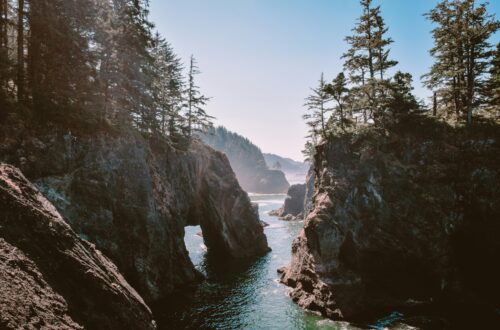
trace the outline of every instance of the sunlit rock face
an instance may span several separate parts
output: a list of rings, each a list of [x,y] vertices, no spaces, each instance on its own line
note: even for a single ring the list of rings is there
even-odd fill
[[[144,140],[141,136],[130,133],[101,133],[90,136],[72,134],[68,131],[60,132],[53,130],[32,132],[12,129],[6,130],[0,146],[0,159],[20,166],[26,174],[56,207],[79,235],[92,243],[115,262],[125,277],[147,302],[156,301],[201,278],[193,266],[184,245],[184,226],[198,224],[202,226],[205,243],[212,254],[226,258],[249,258],[261,255],[268,251],[267,241],[257,215],[253,209],[247,194],[239,186],[227,159],[224,155],[196,141],[186,150],[182,151],[175,149],[165,141]]]
[[[498,307],[500,268],[492,265],[500,258],[500,131],[498,126],[480,125],[473,129],[457,129],[428,119],[411,117],[385,129],[367,128],[356,133],[335,137],[318,147],[314,170],[316,183],[313,208],[306,219],[304,229],[293,244],[291,265],[284,271],[282,281],[293,288],[291,297],[303,307],[333,318],[357,319],[372,314],[429,303],[442,303],[463,302],[477,304],[493,310]]]
[[[40,328],[63,329],[156,329],[150,310],[141,298],[118,271],[114,264],[90,243],[80,239],[51,204],[21,173],[17,168],[0,163],[0,324],[2,329]]]

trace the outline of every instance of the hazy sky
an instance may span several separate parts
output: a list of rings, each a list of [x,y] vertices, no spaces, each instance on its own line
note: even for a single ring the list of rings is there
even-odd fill
[[[270,152],[300,160],[306,128],[302,119],[304,98],[308,96],[311,87],[315,87],[322,71],[329,81],[342,69],[341,55],[347,48],[343,38],[348,35],[360,13],[359,1],[355,0],[151,0],[151,18],[159,30],[172,45],[186,63],[191,53],[197,57],[202,74],[199,78],[199,83],[205,95],[213,98],[208,107],[209,113],[217,118],[216,122],[250,139],[265,152]],[[422,97],[427,96],[427,91],[422,87],[418,78],[430,67],[432,61],[427,52],[433,45],[430,31],[433,26],[421,15],[434,7],[438,0],[378,0],[374,4],[381,4],[383,15],[390,29],[389,34],[395,41],[392,47],[392,57],[400,62],[398,69],[414,74],[416,94]],[[489,7],[491,12],[500,17],[500,0],[493,0]],[[497,33],[494,42],[500,39]]]

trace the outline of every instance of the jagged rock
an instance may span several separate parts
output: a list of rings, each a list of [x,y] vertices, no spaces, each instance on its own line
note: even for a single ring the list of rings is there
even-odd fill
[[[256,211],[252,207],[248,196],[240,187],[225,155],[210,148],[197,141],[193,142],[187,151],[176,150],[167,141],[145,140],[140,135],[128,132],[99,132],[90,136],[58,131],[56,127],[41,131],[16,130],[6,126],[0,133],[15,141],[0,151],[0,159],[9,163],[21,165],[24,172],[57,208],[80,236],[93,243],[104,253],[113,260],[128,281],[149,303],[163,298],[186,285],[200,280],[200,274],[193,266],[184,244],[184,227],[188,225],[200,225],[203,231],[203,237],[210,254],[225,258],[250,258],[262,255],[268,251],[267,242]],[[20,156],[27,159],[26,163],[20,164]],[[29,161],[28,156],[34,156],[37,160],[33,162]]]
[[[16,168],[0,163],[0,328],[5,329],[35,328],[68,329],[156,329],[150,310],[136,291],[126,282],[113,263],[91,244],[81,240],[77,236],[56,210]]]
[[[283,210],[284,214],[287,215],[297,216],[304,211],[304,202],[306,190],[306,184],[298,184],[290,187],[287,194],[289,196],[285,200]]]
[[[500,127],[485,125],[473,128],[454,128],[423,117],[410,117],[381,131],[374,127],[362,130],[356,134],[337,136],[318,147],[315,161],[316,183],[313,209],[307,217],[304,228],[292,247],[292,262],[283,275],[282,282],[293,288],[291,296],[302,307],[321,313],[327,317],[354,320],[375,314],[432,302],[445,306],[459,302],[479,306],[483,310],[498,310],[500,268],[494,266],[500,256],[500,149]]]
[[[306,189],[304,199],[303,214],[303,218],[305,219],[313,208],[313,199],[315,188],[315,175],[314,166],[311,166],[307,174],[306,181]]]
[[[288,191],[284,204],[280,209],[271,211],[269,214],[272,216],[276,216],[285,221],[291,221],[301,219],[303,219],[304,205],[306,194],[306,184],[297,184],[291,186]]]

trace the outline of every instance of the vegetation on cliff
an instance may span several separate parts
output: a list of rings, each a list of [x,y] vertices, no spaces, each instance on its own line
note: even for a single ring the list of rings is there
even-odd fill
[[[41,124],[54,121],[65,127],[94,129],[105,126],[135,128],[146,136],[170,137],[173,142],[184,145],[191,138],[192,132],[210,127],[212,118],[204,110],[208,98],[201,93],[195,81],[198,70],[195,59],[191,57],[186,79],[184,75],[182,63],[168,42],[158,34],[153,32],[154,26],[148,18],[148,1],[117,0],[112,2],[95,0],[36,0],[8,0],[0,2],[0,119],[11,118],[20,118],[31,124]]]
[[[372,124],[381,127],[392,124],[401,115],[429,110],[422,100],[417,100],[412,91],[413,78],[411,74],[398,71],[391,75],[398,63],[390,58],[390,45],[394,42],[388,35],[388,30],[383,18],[380,6],[373,6],[372,0],[361,0],[362,13],[353,29],[353,35],[345,38],[349,48],[343,57],[345,73],[341,71],[331,83],[327,83],[322,74],[318,86],[306,100],[307,111],[304,117],[310,129],[304,152],[307,159],[313,159],[316,145],[338,130],[345,131]],[[480,117],[498,118],[500,105],[498,101],[498,52],[490,44],[491,38],[500,27],[500,22],[492,15],[488,13],[487,4],[471,0],[441,1],[425,16],[436,25],[432,33],[436,45],[429,51],[435,61],[429,73],[422,77],[424,83],[434,94],[431,107],[433,116],[460,122],[464,119],[468,125],[473,124],[473,114]]]

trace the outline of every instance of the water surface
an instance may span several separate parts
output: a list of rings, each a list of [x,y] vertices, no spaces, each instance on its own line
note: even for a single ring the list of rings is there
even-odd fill
[[[270,224],[264,229],[272,252],[250,264],[226,264],[211,260],[207,255],[203,240],[199,235],[201,231],[200,227],[186,227],[185,243],[193,263],[208,278],[190,292],[180,294],[157,316],[161,329],[347,329],[345,324],[332,322],[303,311],[286,295],[287,288],[279,283],[276,269],[290,263],[292,242],[303,226],[303,222],[285,222],[268,215],[269,211],[281,207],[286,195],[251,195],[251,200],[259,204],[260,219]]]

